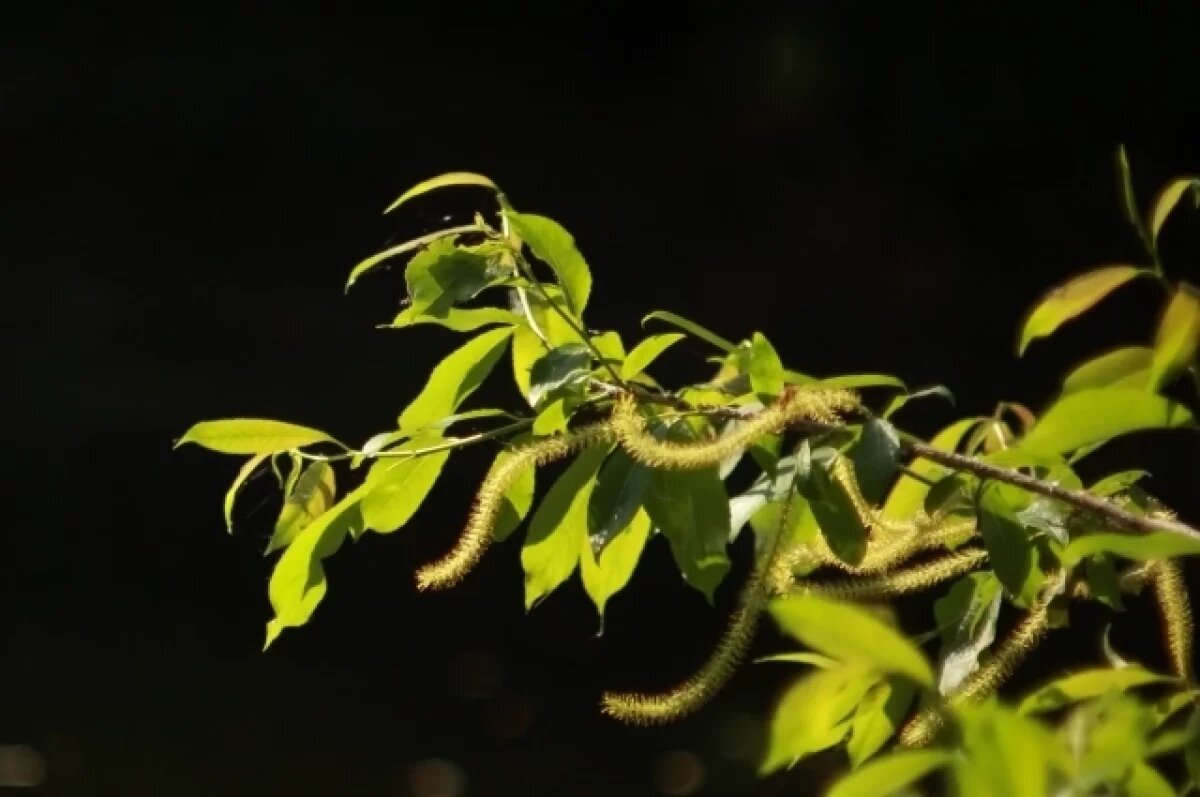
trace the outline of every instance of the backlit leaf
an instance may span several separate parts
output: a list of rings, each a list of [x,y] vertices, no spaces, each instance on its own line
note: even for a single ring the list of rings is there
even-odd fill
[[[1127,433],[1145,429],[1179,427],[1193,424],[1192,414],[1185,406],[1158,395],[1131,388],[1116,387],[1083,390],[1062,397],[1045,412],[1038,422],[1018,444],[1020,448],[1058,454],[1067,453]]]
[[[906,474],[901,474],[888,496],[882,508],[882,513],[889,518],[900,519],[907,519],[923,508],[924,499],[930,488],[927,484]],[[930,442],[933,447],[945,451],[955,451],[962,440],[982,419],[976,418],[965,418],[954,423],[939,432]],[[924,459],[914,459],[907,468],[914,473],[936,481],[946,470],[941,466]]]
[[[388,248],[359,262],[352,270],[349,276],[345,287],[347,291],[366,273],[385,261],[420,249],[444,238],[454,237],[467,233],[477,233],[481,231],[477,225],[462,225],[432,232]]]
[[[968,575],[957,581],[945,595],[935,602],[933,611],[941,639],[939,658],[938,691],[944,695],[951,693],[977,668],[979,656],[994,642],[996,625],[1001,603],[1001,584],[992,572],[976,572]]]
[[[910,682],[904,679],[882,680],[872,687],[857,707],[851,726],[850,738],[847,744],[847,751],[853,768],[859,768],[889,741],[905,718],[916,692]]]
[[[1171,378],[1195,362],[1197,347],[1200,342],[1200,291],[1184,281],[1176,289],[1160,321],[1157,332],[1151,366],[1150,383],[1155,386],[1161,386],[1169,382]]]
[[[408,458],[388,458],[377,461],[370,469],[366,482],[371,489],[362,502],[362,513],[365,526],[380,533],[391,533],[408,522],[431,490],[450,454],[449,449]],[[409,442],[393,450],[398,452],[417,449],[439,442],[440,438],[426,436]]]
[[[1177,797],[1178,793],[1168,780],[1150,765],[1143,762],[1135,762],[1132,767],[1129,774],[1124,783],[1124,797]]]
[[[250,458],[242,465],[226,493],[223,506],[226,525],[228,533],[232,534],[232,511],[237,494],[246,481],[254,471],[270,454],[260,453]]]
[[[948,765],[954,756],[951,752],[939,750],[902,750],[884,756],[841,778],[828,793],[826,797],[885,797],[905,791],[910,786],[931,773]]]
[[[674,313],[658,310],[647,314],[642,320],[643,327],[651,320],[659,320],[681,329],[689,334],[702,340],[727,353],[733,353],[737,347],[730,341],[693,322]]]
[[[543,216],[506,211],[506,215],[513,230],[530,249],[537,258],[547,264],[553,271],[570,307],[576,315],[582,315],[591,292],[592,280],[589,268],[576,246],[573,237],[557,222]]]
[[[636,345],[624,360],[620,372],[623,379],[630,379],[640,374],[648,367],[665,351],[684,337],[682,333],[665,333],[650,336]]]
[[[590,500],[588,519],[590,548],[595,555],[599,556],[615,535],[624,530],[641,510],[642,500],[650,484],[652,472],[645,466],[635,461],[622,449],[617,448],[601,469]]]
[[[291,544],[300,532],[332,507],[335,501],[336,491],[335,475],[332,466],[325,462],[312,462],[301,472],[284,501],[266,552],[268,554]]]
[[[825,465],[814,459],[807,474],[797,471],[796,487],[806,499],[813,516],[831,552],[845,563],[858,564],[866,553],[867,533],[853,504],[841,483],[833,479]]]
[[[591,360],[591,352],[587,347],[580,344],[566,344],[547,352],[534,363],[530,372],[530,382],[529,401],[536,407],[553,391],[576,384],[587,377],[590,370]]]
[[[1018,347],[1018,354],[1023,354],[1029,343],[1036,339],[1050,335],[1063,323],[1072,319],[1085,312],[1107,296],[1111,292],[1137,277],[1151,272],[1132,265],[1113,265],[1096,269],[1076,277],[1046,294],[1033,310],[1024,323]]]
[[[493,530],[493,539],[497,542],[503,541],[517,528],[524,519],[532,506],[535,492],[536,468],[531,462],[523,468],[505,494],[499,517]],[[496,461],[499,462],[513,455],[511,451],[503,450],[497,456]]]
[[[730,533],[729,502],[723,485],[714,467],[695,471],[676,471],[654,470],[643,502],[654,524],[668,540],[676,562],[685,580],[703,594],[712,604],[714,591],[731,567],[726,548]]]
[[[512,325],[520,322],[521,318],[511,311],[495,307],[464,308],[450,307],[441,317],[419,312],[410,306],[401,311],[386,328],[400,328],[429,323],[438,325],[454,331],[462,332],[473,331],[482,327],[494,324]]]
[[[1200,555],[1200,539],[1164,531],[1147,534],[1127,534],[1112,532],[1100,532],[1079,537],[1073,540],[1062,553],[1061,558],[1064,566],[1069,567],[1086,557],[1096,553],[1112,553],[1126,558],[1138,560],[1163,559],[1186,555]]]
[[[413,312],[437,317],[446,315],[454,305],[472,298],[489,283],[489,261],[485,256],[456,246],[452,239],[445,238],[434,242],[413,257],[405,268],[405,278],[411,303],[409,310]]]
[[[1126,346],[1091,359],[1075,368],[1065,379],[1063,385],[1063,392],[1069,394],[1092,388],[1121,387],[1144,389],[1150,384],[1150,369],[1153,356],[1153,349],[1143,346]]]
[[[979,499],[978,510],[979,530],[988,552],[989,561],[998,579],[1010,595],[1028,605],[1034,600],[1043,578],[1036,566],[1036,558],[1033,544],[1027,532],[1017,519],[1016,514],[1019,510],[1010,500],[1008,492],[995,483],[989,483],[984,488]]]
[[[839,666],[828,669],[817,669],[805,675],[788,688],[776,707],[770,723],[766,755],[759,771],[763,775],[791,765],[804,756],[836,745],[844,738],[849,728],[849,716],[862,697],[875,681],[875,676],[853,667]]]
[[[894,629],[860,607],[813,594],[801,594],[777,599],[771,602],[769,611],[783,631],[819,652],[844,662],[859,664],[882,673],[894,673],[908,677],[920,685],[929,688],[933,686],[934,676],[928,663],[918,649]]]
[[[1150,213],[1150,230],[1153,240],[1157,238],[1167,218],[1188,189],[1200,185],[1200,179],[1193,177],[1174,178],[1167,183],[1154,200]]]
[[[783,365],[776,351],[767,338],[759,332],[755,332],[746,351],[745,369],[750,379],[751,387],[763,402],[769,401],[781,392],[784,382],[784,370]]]
[[[907,391],[907,385],[898,378],[890,375],[880,374],[849,374],[835,376],[821,379],[820,382],[823,386],[833,388],[853,389],[869,387],[889,387],[898,389],[902,391]]]
[[[416,430],[436,422],[455,411],[480,385],[490,372],[501,355],[513,331],[510,327],[486,331],[469,340],[442,360],[433,370],[421,392],[399,416],[398,424],[401,429]]]
[[[1132,469],[1112,474],[1099,480],[1088,488],[1088,492],[1101,497],[1107,497],[1124,492],[1142,479],[1151,475],[1146,470]]]
[[[440,188],[456,186],[482,186],[499,192],[498,186],[486,176],[470,172],[448,172],[423,181],[407,190],[384,211],[386,215],[411,199],[426,193]]]
[[[576,568],[583,545],[588,543],[588,507],[598,471],[608,452],[608,445],[596,445],[582,452],[555,482],[534,513],[521,553],[521,560],[525,575],[525,607],[529,609],[564,582]]]
[[[1022,714],[1052,711],[1070,704],[1099,697],[1110,692],[1121,692],[1144,685],[1165,682],[1173,679],[1134,666],[1130,666],[1121,669],[1105,668],[1094,669],[1076,673],[1057,679],[1030,694],[1019,703],[1018,710]]]
[[[220,453],[249,455],[269,454],[323,442],[333,442],[333,438],[319,430],[279,421],[264,419],[236,418],[200,422],[194,425],[176,442],[175,448],[190,442]]]
[[[602,630],[605,608],[608,600],[627,584],[641,556],[651,529],[651,521],[646,512],[638,508],[629,522],[612,534],[598,555],[594,551],[594,542],[584,539],[580,553],[581,576],[585,590],[595,605],[600,616]]]

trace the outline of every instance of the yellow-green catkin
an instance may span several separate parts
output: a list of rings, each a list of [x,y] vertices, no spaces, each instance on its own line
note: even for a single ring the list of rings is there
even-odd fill
[[[613,428],[620,445],[634,459],[652,468],[671,470],[694,470],[712,466],[739,452],[755,440],[804,420],[836,421],[838,414],[850,412],[858,408],[858,399],[852,392],[838,389],[800,388],[784,392],[780,400],[739,425],[729,433],[711,440],[691,443],[659,440],[650,433],[633,397],[625,394],[616,400],[611,418]]]
[[[975,569],[987,559],[987,552],[976,547],[939,557],[887,575],[860,579],[844,579],[836,581],[800,582],[793,591],[815,593],[848,600],[874,600],[919,592]]]
[[[526,468],[546,465],[591,445],[613,439],[611,424],[603,423],[584,427],[564,434],[528,442],[514,448],[509,455],[494,463],[481,485],[464,530],[451,550],[437,560],[421,567],[416,574],[417,587],[422,590],[436,590],[449,588],[460,582],[478,563],[492,540],[493,532],[503,507],[507,491]]]
[[[750,577],[743,588],[736,608],[722,636],[708,659],[699,671],[669,691],[653,694],[608,692],[601,697],[602,712],[626,723],[641,725],[665,724],[694,712],[707,703],[725,684],[743,661],[755,634],[759,618],[770,595],[768,575],[772,570],[780,548],[780,538],[787,526],[786,510],[780,520],[779,526],[766,550],[762,552]]]
[[[1164,560],[1155,563],[1152,573],[1152,585],[1162,621],[1166,648],[1174,674],[1190,683],[1194,681],[1193,660],[1193,644],[1194,624],[1186,584],[1180,567],[1175,561]]]

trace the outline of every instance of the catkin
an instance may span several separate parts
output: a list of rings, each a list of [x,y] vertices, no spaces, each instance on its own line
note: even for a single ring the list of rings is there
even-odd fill
[[[460,582],[479,561],[491,541],[494,529],[503,507],[506,493],[525,468],[543,466],[591,445],[611,440],[613,436],[610,423],[602,423],[584,427],[568,433],[529,442],[512,449],[510,455],[495,462],[482,483],[465,527],[452,549],[440,558],[421,567],[415,575],[419,590],[436,590],[449,588]]]
[[[898,596],[927,589],[945,581],[972,570],[986,560],[988,554],[983,549],[974,548],[950,554],[888,575],[859,580],[851,579],[820,582],[801,582],[794,588],[793,592],[815,593],[846,600],[871,600]]]
[[[1175,675],[1190,683],[1194,681],[1193,664],[1193,642],[1194,624],[1186,586],[1181,569],[1175,561],[1163,560],[1155,563],[1152,573],[1152,583],[1162,622],[1167,652]]]

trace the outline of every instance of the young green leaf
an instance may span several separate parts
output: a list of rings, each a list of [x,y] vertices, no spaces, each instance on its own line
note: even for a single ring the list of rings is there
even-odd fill
[[[855,389],[870,387],[887,387],[894,388],[907,392],[907,386],[903,381],[894,376],[882,374],[849,374],[830,377],[819,380],[823,386],[833,388]]]
[[[1167,384],[1172,378],[1195,362],[1197,349],[1200,344],[1200,291],[1186,282],[1181,282],[1176,289],[1162,316],[1158,327],[1150,372],[1150,384],[1158,388]]]
[[[435,367],[421,392],[399,416],[398,425],[402,430],[417,430],[436,422],[455,411],[479,386],[491,371],[501,355],[513,332],[512,328],[501,328],[487,331],[471,339],[447,356]]]
[[[1127,797],[1177,797],[1178,793],[1168,780],[1154,768],[1144,762],[1135,762],[1132,767],[1124,783],[1123,794]]]
[[[1031,341],[1051,335],[1062,324],[1087,311],[1113,291],[1136,277],[1152,273],[1144,269],[1130,265],[1114,265],[1100,268],[1078,276],[1052,290],[1037,304],[1024,323],[1018,347],[1018,355],[1022,355]]]
[[[543,216],[506,211],[506,216],[513,230],[530,249],[537,258],[547,264],[553,271],[571,310],[577,315],[582,315],[591,292],[592,278],[588,265],[576,247],[573,237],[557,222]]]
[[[642,500],[650,484],[652,471],[631,458],[623,449],[617,449],[601,469],[589,503],[588,521],[590,548],[595,556],[600,556],[613,537],[624,530],[641,511]]]
[[[1103,668],[1080,672],[1057,679],[1037,690],[1023,699],[1017,708],[1018,712],[1024,714],[1053,711],[1067,705],[1101,696],[1111,692],[1121,692],[1148,684],[1160,683],[1172,680],[1171,678],[1148,671],[1136,666],[1132,666],[1119,669]]]
[[[837,661],[825,656],[805,651],[769,655],[755,659],[755,663],[791,663],[806,664],[823,669],[829,669],[839,666]]]
[[[496,324],[512,325],[520,323],[521,318],[511,311],[494,307],[464,308],[450,307],[441,315],[436,316],[417,311],[411,306],[401,311],[394,319],[390,325],[381,325],[385,328],[400,328],[429,323],[438,325],[457,332],[474,331],[485,326]]]
[[[405,270],[405,278],[411,303],[410,309],[413,313],[440,317],[445,316],[454,305],[472,298],[488,285],[490,278],[488,257],[456,245],[453,239],[444,238],[434,242],[411,258]]]
[[[941,750],[905,750],[891,753],[841,778],[828,793],[826,797],[885,797],[903,792],[910,786],[933,772],[946,766],[953,760],[953,753]]]
[[[902,474],[893,487],[881,510],[886,517],[897,519],[909,518],[923,507],[924,499],[931,487],[924,482],[907,474]],[[939,432],[930,442],[933,447],[945,451],[956,451],[963,438],[982,420],[978,418],[966,418],[955,422]],[[936,481],[945,471],[941,466],[923,459],[916,459],[909,465],[908,470],[917,475]]]
[[[967,575],[954,584],[944,596],[935,602],[933,611],[941,639],[939,658],[938,691],[944,695],[952,693],[977,668],[979,656],[994,642],[1002,595],[1000,582],[992,572],[980,572]]]
[[[876,682],[876,676],[855,667],[837,666],[830,669],[817,669],[803,676],[787,689],[773,713],[770,725],[767,750],[759,772],[765,774],[791,766],[804,756],[836,745],[844,738],[850,725],[849,716],[868,689]]]
[[[432,488],[450,454],[449,449],[407,458],[388,458],[379,460],[371,468],[365,482],[371,489],[362,502],[363,521],[367,527],[380,533],[390,533],[400,528],[411,519]],[[427,436],[408,442],[395,451],[414,450],[438,442],[440,438]]]
[[[956,711],[962,733],[965,758],[960,752],[954,771],[957,788],[954,793],[964,795],[991,795],[997,797],[1047,797],[1050,793],[1049,784],[1056,757],[1057,742],[1046,729],[1030,719],[994,703],[975,706],[962,706]]]
[[[627,380],[639,375],[647,368],[665,351],[684,337],[682,333],[665,333],[650,336],[636,345],[624,360],[621,369],[621,377]]]
[[[912,683],[904,679],[881,680],[874,685],[859,704],[851,724],[850,737],[847,743],[847,751],[852,767],[857,769],[886,744],[904,720],[915,695]]]
[[[504,502],[492,533],[493,541],[500,542],[507,538],[522,522],[532,507],[535,491],[536,467],[532,462],[525,466],[504,495]],[[512,451],[504,450],[499,453],[495,461],[499,462],[505,458],[513,456]]]
[[[989,556],[989,560],[998,579],[1012,597],[1029,606],[1035,598],[1044,578],[1036,566],[1036,558],[1033,544],[1027,532],[1016,517],[1018,511],[1004,485],[989,483],[983,489],[979,497],[978,508],[979,529]]]
[[[894,629],[860,607],[812,594],[801,594],[777,599],[770,604],[769,611],[783,631],[819,652],[844,662],[859,664],[879,672],[904,675],[923,687],[931,688],[934,682],[933,671],[918,649]]]
[[[289,423],[266,419],[236,418],[200,422],[192,426],[175,444],[175,448],[190,442],[220,453],[249,455],[269,454],[323,442],[337,442],[325,432]]]
[[[473,224],[453,227],[429,233],[388,248],[359,262],[351,271],[345,287],[346,292],[366,273],[385,261],[392,258],[418,250],[444,238],[456,237],[465,233],[477,233],[482,231],[479,227]]]
[[[1189,188],[1195,188],[1200,185],[1200,178],[1192,177],[1173,178],[1166,184],[1157,196],[1152,205],[1150,215],[1150,231],[1152,240],[1156,241],[1167,218]]]
[[[1109,553],[1136,560],[1165,559],[1179,556],[1200,554],[1200,540],[1179,534],[1164,531],[1141,535],[1136,535],[1111,532],[1101,532],[1079,537],[1073,540],[1062,553],[1061,559],[1064,566],[1071,567],[1086,557],[1096,553]]]
[[[232,534],[232,511],[236,497],[241,488],[250,476],[269,454],[261,453],[251,457],[242,465],[226,493],[223,506],[226,525],[228,533]]]
[[[1052,405],[1017,445],[1024,450],[1060,454],[1071,452],[1131,432],[1147,429],[1189,426],[1193,423],[1192,413],[1184,406],[1161,396],[1133,388],[1113,387],[1084,390],[1064,396]]]
[[[737,348],[732,342],[689,320],[671,312],[659,310],[651,312],[644,317],[641,322],[644,327],[651,320],[658,320],[676,327],[693,336],[698,338],[727,353],[734,353]]]
[[[587,347],[580,344],[566,344],[547,352],[534,363],[530,372],[529,400],[532,405],[539,406],[548,395],[557,390],[581,383],[588,375],[591,364],[591,352]]]
[[[692,471],[674,471],[654,470],[643,502],[654,524],[669,541],[674,558],[685,580],[702,593],[711,605],[715,590],[731,566],[725,549],[730,535],[729,499],[715,468]]]
[[[845,563],[858,564],[865,554],[867,542],[867,530],[844,487],[832,478],[826,466],[814,458],[807,473],[797,470],[796,485],[799,492],[807,499],[813,516],[831,552]]]
[[[523,316],[527,309],[537,330],[530,323],[528,318],[515,327],[512,350],[512,362],[514,378],[522,395],[528,397],[530,386],[530,373],[533,366],[549,349],[573,343],[587,344],[566,320],[541,297],[532,293],[527,293],[524,302],[516,304]],[[545,285],[544,289],[554,304],[578,322],[563,303],[561,291],[554,285]]]
[[[871,415],[864,421],[859,438],[850,453],[861,492],[873,506],[881,500],[899,468],[900,441],[895,428],[887,421]]]
[[[483,175],[470,172],[448,172],[420,182],[406,191],[387,208],[383,213],[388,214],[411,199],[437,189],[445,187],[460,186],[479,186],[489,188],[498,192],[499,188],[493,181]]]
[[[1099,480],[1088,488],[1088,492],[1099,497],[1109,497],[1126,491],[1142,479],[1150,475],[1148,471],[1137,469],[1132,469],[1111,474]]]
[[[332,507],[302,530],[284,551],[272,573],[269,585],[269,597],[276,616],[267,623],[265,648],[269,646],[285,628],[303,625],[308,621],[327,591],[327,583],[322,561],[337,551],[348,534],[363,527],[358,504],[368,492],[368,487],[361,486],[346,495]]]
[[[935,385],[930,387],[924,388],[908,393],[903,393],[893,397],[881,414],[882,418],[888,419],[911,401],[932,397],[944,398],[951,406],[955,406],[955,398],[952,392],[944,385]]]
[[[1094,388],[1121,387],[1144,389],[1150,385],[1150,370],[1153,357],[1153,349],[1143,346],[1126,346],[1086,361],[1077,367],[1063,380],[1063,393],[1068,394]]]
[[[784,370],[783,365],[775,349],[766,337],[759,332],[754,332],[749,347],[745,351],[746,356],[744,369],[749,376],[751,387],[761,400],[765,402],[774,399],[782,390],[784,382]]]
[[[527,611],[566,580],[576,568],[582,546],[588,543],[587,512],[597,473],[609,450],[608,445],[596,445],[582,452],[553,485],[534,513],[521,554],[521,560],[525,575],[525,604]]]
[[[312,462],[301,472],[288,493],[282,507],[266,551],[267,554],[290,545],[301,531],[333,506],[336,494],[335,474],[331,464],[324,462]]]
[[[605,609],[608,600],[627,584],[641,556],[651,529],[651,520],[644,510],[637,509],[631,520],[608,538],[607,543],[599,553],[595,552],[594,542],[585,538],[581,545],[580,560],[581,577],[585,590],[595,605],[600,617],[602,631]]]

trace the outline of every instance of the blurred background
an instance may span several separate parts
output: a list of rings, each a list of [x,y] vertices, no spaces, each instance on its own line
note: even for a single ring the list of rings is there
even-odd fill
[[[1088,352],[1151,339],[1159,297],[1151,284],[1131,286],[1018,361],[1013,348],[1022,314],[1052,284],[1095,264],[1138,258],[1141,248],[1121,215],[1112,155],[1125,142],[1143,203],[1168,176],[1200,171],[1195,3],[1131,4],[600,3],[446,4],[426,0],[370,10],[309,4],[162,3],[135,13],[99,4],[13,6],[0,33],[0,263],[6,276],[4,326],[8,521],[0,538],[0,784],[65,795],[754,795],[813,794],[840,760],[826,756],[764,781],[754,777],[765,718],[789,671],[748,666],[702,715],[671,728],[631,730],[598,716],[603,688],[659,689],[692,672],[720,631],[739,578],[719,590],[716,613],[675,578],[665,544],[653,542],[628,588],[611,602],[604,636],[576,581],[525,615],[516,541],[501,546],[456,592],[415,596],[411,570],[450,544],[487,460],[483,451],[453,461],[430,502],[403,531],[350,544],[327,563],[331,591],[312,622],[261,653],[269,563],[261,557],[276,511],[264,479],[246,490],[232,538],[222,528],[221,497],[238,461],[170,445],[194,420],[234,415],[281,417],[358,441],[388,426],[456,338],[444,329],[375,330],[395,313],[402,285],[398,268],[342,296],[345,274],[361,257],[486,205],[483,192],[447,191],[386,219],[379,212],[411,183],[446,170],[471,169],[496,178],[518,208],[554,216],[573,231],[597,279],[588,321],[636,341],[644,312],[667,307],[736,339],[761,328],[792,367],[814,374],[894,372],[915,386],[944,382],[959,398],[957,409],[931,402],[908,418],[924,434],[961,415],[988,413],[1000,398],[1044,406],[1067,369]],[[1135,463],[1155,473],[1148,487],[1197,522],[1194,435],[1148,435],[1106,447],[1084,468],[1091,476]],[[1025,683],[1096,658],[1101,617],[1084,614],[1020,673]],[[1182,209],[1162,237],[1169,273],[1200,280],[1200,217]],[[1147,613],[1117,622],[1114,646],[1153,665],[1161,661]],[[701,346],[682,346],[663,364],[680,380],[706,374]],[[907,618],[913,631],[930,627],[927,604]],[[737,545],[734,571],[743,573],[749,551]],[[483,398],[513,401],[502,387]],[[782,642],[765,632],[762,652]]]

